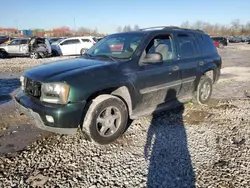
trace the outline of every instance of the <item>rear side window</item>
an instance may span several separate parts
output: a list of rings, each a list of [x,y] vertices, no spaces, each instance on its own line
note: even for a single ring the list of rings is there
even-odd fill
[[[200,49],[203,55],[207,55],[215,53],[217,53],[217,51],[215,45],[213,44],[213,40],[207,35],[197,35],[197,41]]]
[[[67,40],[62,43],[61,45],[66,45],[77,44],[81,42],[77,39],[70,39],[72,40]]]
[[[88,39],[80,39],[84,42],[92,42]]]
[[[199,55],[199,52],[196,44],[195,41],[194,37],[192,35],[182,34],[178,34],[177,36],[178,40],[179,52],[180,57],[183,58],[191,58]]]
[[[21,44],[27,44],[28,42],[28,41],[24,39],[25,40],[21,40],[20,43]]]

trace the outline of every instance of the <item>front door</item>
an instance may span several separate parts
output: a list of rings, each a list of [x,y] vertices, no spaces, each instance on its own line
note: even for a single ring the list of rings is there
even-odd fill
[[[176,100],[181,86],[180,71],[177,59],[176,59],[174,46],[173,42],[173,38],[169,35],[163,34],[165,35],[158,35],[152,39],[148,45],[145,50],[145,54],[152,52],[156,52],[162,54],[163,62],[154,64],[148,64],[140,63],[139,69],[137,73],[137,87],[139,90],[141,96],[141,100],[138,104],[138,108],[142,109],[149,108],[155,108],[162,104]]]
[[[20,40],[16,39],[18,40],[14,40],[9,44],[8,45],[8,50],[7,50],[9,54],[18,54],[19,52],[19,45],[21,40]]]

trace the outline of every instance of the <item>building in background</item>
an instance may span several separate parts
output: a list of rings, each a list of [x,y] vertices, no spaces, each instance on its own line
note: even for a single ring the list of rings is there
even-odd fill
[[[70,35],[70,28],[65,26],[58,28],[54,28],[53,31],[53,36],[55,37],[59,37],[66,36]]]

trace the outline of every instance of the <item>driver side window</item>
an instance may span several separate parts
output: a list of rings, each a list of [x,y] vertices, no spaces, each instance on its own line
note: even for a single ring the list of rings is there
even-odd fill
[[[150,41],[150,42],[146,48],[145,52],[147,53],[145,54],[152,53],[160,53],[162,55],[163,61],[167,61],[175,58],[175,54],[173,48],[173,41],[170,35],[159,35],[155,37]]]

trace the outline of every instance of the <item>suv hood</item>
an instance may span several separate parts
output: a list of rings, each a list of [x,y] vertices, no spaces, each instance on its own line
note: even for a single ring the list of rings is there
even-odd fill
[[[66,76],[70,76],[80,71],[83,71],[88,69],[91,68],[108,65],[112,63],[109,62],[96,60],[95,59],[73,58],[75,59],[71,59],[56,61],[51,63],[45,63],[27,70],[22,74],[37,81],[43,82],[54,81],[62,81],[65,77]]]

